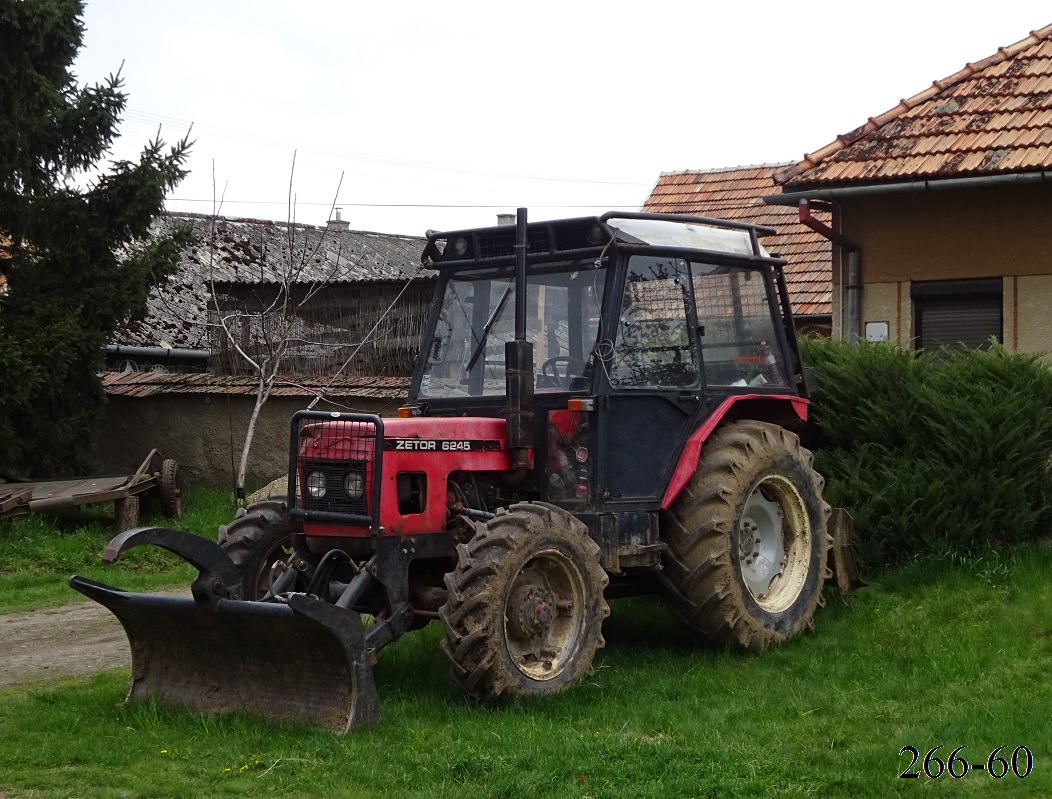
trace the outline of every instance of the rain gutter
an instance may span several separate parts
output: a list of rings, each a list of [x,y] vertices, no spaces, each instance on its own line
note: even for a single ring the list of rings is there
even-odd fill
[[[924,180],[901,183],[875,184],[811,189],[764,196],[764,203],[772,205],[798,205],[801,200],[837,200],[849,197],[871,196],[885,194],[978,188],[1003,185],[1022,185],[1038,183],[1052,183],[1052,171],[992,175],[947,179]]]

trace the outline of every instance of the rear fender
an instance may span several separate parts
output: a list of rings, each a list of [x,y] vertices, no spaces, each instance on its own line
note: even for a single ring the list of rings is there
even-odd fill
[[[782,408],[791,408],[792,415],[801,422],[807,421],[809,400],[793,395],[753,395],[728,396],[694,433],[690,436],[682,452],[662,501],[662,509],[669,508],[686,484],[696,472],[703,445],[724,420],[731,416],[738,418],[761,418],[748,412],[747,404],[754,404],[761,401],[768,407],[774,402]]]

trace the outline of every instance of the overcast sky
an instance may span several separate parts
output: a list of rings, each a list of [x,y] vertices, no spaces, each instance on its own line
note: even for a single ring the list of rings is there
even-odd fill
[[[323,224],[335,204],[354,229],[410,234],[492,224],[496,214],[527,206],[532,220],[640,207],[662,172],[794,161],[964,66],[1052,22],[1048,1],[975,2],[710,2],[534,0],[520,3],[321,0],[87,0],[85,44],[74,70],[82,83],[94,83],[121,67],[129,102],[114,157],[132,158],[157,131],[170,142],[192,129],[191,175],[169,196],[168,210],[221,214]]]

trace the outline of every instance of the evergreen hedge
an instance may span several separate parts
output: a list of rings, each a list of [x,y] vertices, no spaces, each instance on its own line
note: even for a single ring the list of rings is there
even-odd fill
[[[1052,370],[1037,356],[1007,353],[1000,345],[984,350],[913,353],[889,344],[848,345],[831,339],[806,339],[801,342],[805,362],[816,370],[817,384],[805,441],[815,453],[817,470],[826,477],[826,499],[831,505],[847,507],[855,519],[856,550],[865,568],[899,563],[917,555],[972,554],[1052,534]]]

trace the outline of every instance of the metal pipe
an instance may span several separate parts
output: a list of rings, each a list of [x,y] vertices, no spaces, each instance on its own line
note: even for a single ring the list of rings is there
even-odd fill
[[[846,308],[847,342],[851,345],[857,344],[859,339],[861,294],[862,288],[860,262],[860,250],[856,248],[848,251],[847,299]]]
[[[532,452],[535,442],[534,419],[534,379],[533,344],[526,339],[527,289],[526,270],[528,239],[527,228],[527,213],[525,208],[518,208],[517,213],[517,224],[515,244],[515,282],[516,290],[515,313],[515,339],[505,344],[506,419],[507,446],[511,453],[511,471],[532,468]]]
[[[373,579],[367,568],[362,568],[346,586],[341,595],[334,604],[343,609],[348,609],[363,595],[365,590]]]
[[[106,351],[108,355],[119,356],[124,355],[128,356],[161,357],[188,359],[206,359],[210,356],[208,351],[159,347],[144,347],[117,345],[106,345]]]
[[[528,243],[527,224],[527,208],[518,208],[516,218],[515,261],[515,281],[516,293],[515,316],[515,340],[521,342],[526,340],[527,289],[526,284],[526,260]]]
[[[801,201],[814,200],[835,200],[843,198],[898,193],[980,188],[989,186],[1043,183],[1052,183],[1052,171],[978,176],[937,180],[924,180],[901,183],[875,184],[829,188],[815,188],[802,191],[763,196],[764,202],[771,205],[798,205]]]

